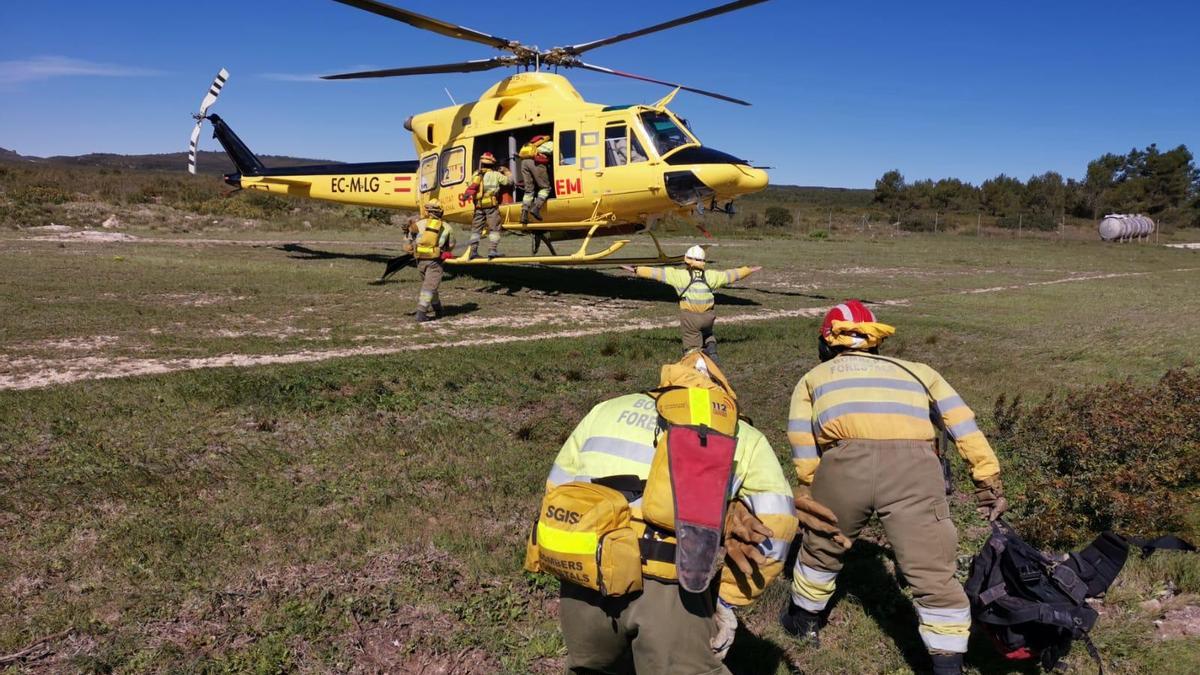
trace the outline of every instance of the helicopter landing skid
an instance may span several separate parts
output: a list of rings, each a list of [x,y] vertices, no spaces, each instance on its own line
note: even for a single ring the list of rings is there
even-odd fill
[[[490,259],[482,256],[471,258],[468,252],[445,261],[448,265],[474,265],[497,264],[505,265],[526,264],[557,265],[583,265],[594,264],[617,265],[654,265],[677,264],[683,261],[683,256],[668,256],[663,250],[656,237],[652,236],[658,255],[633,258],[609,258],[615,253],[629,243],[628,239],[617,240],[605,249],[590,254],[587,250],[593,235],[602,223],[593,223],[579,249],[573,254],[562,255],[498,256]]]

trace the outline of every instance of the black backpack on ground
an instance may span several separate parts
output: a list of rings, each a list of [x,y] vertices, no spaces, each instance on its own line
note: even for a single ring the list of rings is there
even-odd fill
[[[1161,537],[1152,541],[1125,538],[1106,531],[1082,551],[1057,557],[1048,556],[1022,540],[1007,523],[998,520],[992,523],[993,532],[978,555],[972,561],[970,576],[964,588],[970,601],[973,617],[1005,658],[1016,660],[1038,659],[1046,670],[1055,668],[1068,653],[1074,640],[1082,640],[1090,654],[1103,669],[1099,654],[1088,636],[1099,614],[1085,601],[1103,594],[1114,581],[1124,564],[1131,544],[1139,547],[1144,556],[1157,549],[1194,551],[1195,547],[1174,537]]]

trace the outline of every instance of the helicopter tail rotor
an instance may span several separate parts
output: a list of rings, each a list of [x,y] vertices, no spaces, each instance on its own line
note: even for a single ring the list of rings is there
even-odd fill
[[[202,100],[198,114],[192,116],[197,120],[190,137],[188,159],[188,170],[190,174],[196,174],[196,155],[202,123],[207,117],[207,112],[215,103],[229,76],[228,70],[222,68],[216,76],[210,88]]]

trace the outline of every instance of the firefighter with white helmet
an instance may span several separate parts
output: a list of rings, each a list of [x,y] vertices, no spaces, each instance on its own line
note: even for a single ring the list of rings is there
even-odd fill
[[[716,341],[713,331],[715,320],[715,289],[731,284],[761,270],[761,266],[744,266],[723,271],[706,270],[706,253],[704,248],[693,244],[684,255],[685,268],[637,266],[622,266],[628,271],[634,273],[639,277],[667,283],[675,290],[679,298],[681,330],[684,350],[701,349],[711,357],[716,358]]]

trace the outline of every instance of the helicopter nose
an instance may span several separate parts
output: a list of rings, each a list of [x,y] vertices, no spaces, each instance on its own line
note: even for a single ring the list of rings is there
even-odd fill
[[[695,166],[693,170],[702,182],[717,193],[719,198],[729,198],[759,191],[766,187],[769,178],[766,171],[740,164],[710,164]]]
[[[741,174],[737,187],[739,194],[754,192],[764,189],[767,185],[769,180],[769,175],[765,170],[746,166],[736,166]]]

